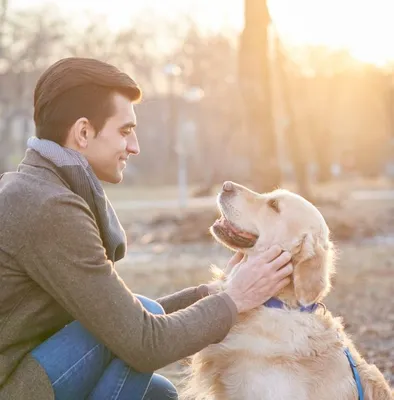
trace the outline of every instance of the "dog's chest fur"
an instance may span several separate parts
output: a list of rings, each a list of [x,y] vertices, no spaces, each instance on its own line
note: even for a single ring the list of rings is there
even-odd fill
[[[358,398],[354,389],[352,374],[347,360],[343,353],[343,344],[338,333],[342,334],[341,321],[333,318],[330,313],[319,315],[261,307],[254,311],[240,316],[238,322],[221,343],[209,346],[194,357],[193,362],[195,384],[199,387],[200,399],[219,400],[284,400],[329,399],[348,400]],[[336,381],[336,385],[323,385],[327,382]],[[339,392],[342,397],[338,397]]]

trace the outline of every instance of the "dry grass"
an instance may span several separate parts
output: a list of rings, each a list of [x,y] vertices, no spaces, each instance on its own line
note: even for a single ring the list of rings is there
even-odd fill
[[[177,187],[173,185],[161,186],[154,186],[156,185],[149,186],[133,185],[133,186],[120,183],[122,184],[115,185],[105,184],[105,190],[108,197],[112,202],[128,200],[163,200],[176,199],[177,197],[178,191]],[[189,188],[190,193],[194,190],[194,185]]]

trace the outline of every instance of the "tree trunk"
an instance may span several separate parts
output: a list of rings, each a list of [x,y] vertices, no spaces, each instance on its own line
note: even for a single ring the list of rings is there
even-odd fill
[[[316,181],[319,183],[325,183],[331,181],[332,177],[331,166],[333,161],[331,145],[331,133],[327,127],[323,126],[324,122],[325,121],[321,121],[317,124],[317,128],[315,132],[313,132],[315,137],[313,140],[314,152],[316,156],[317,172]],[[330,117],[331,113],[328,114]]]
[[[245,104],[248,133],[248,140],[251,146],[252,173],[251,182],[255,190],[262,192],[269,191],[280,185],[281,173],[277,153],[277,145],[272,112],[272,99],[270,82],[269,59],[269,40],[268,29],[271,22],[266,0],[245,0],[245,26],[240,39],[239,66],[241,89]]]
[[[278,35],[275,32],[275,53],[277,76],[279,85],[281,101],[283,105],[283,110],[288,122],[284,132],[285,141],[288,146],[290,157],[293,165],[295,178],[298,193],[309,200],[313,201],[311,192],[308,168],[308,152],[304,151],[303,142],[296,124],[296,117],[294,109],[294,99],[290,84],[289,71],[286,65],[286,58]]]

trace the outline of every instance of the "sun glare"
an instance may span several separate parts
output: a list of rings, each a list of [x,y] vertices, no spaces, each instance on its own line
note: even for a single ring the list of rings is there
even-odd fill
[[[296,45],[323,45],[334,48],[345,48],[356,58],[364,62],[382,65],[394,59],[394,47],[390,41],[394,35],[394,25],[391,20],[394,13],[394,0],[268,0],[272,17],[279,31],[287,41]],[[74,16],[80,14],[82,9],[88,11],[105,15],[111,28],[115,30],[128,25],[146,9],[153,11],[157,18],[176,20],[185,15],[192,16],[202,29],[214,31],[227,30],[241,31],[243,24],[243,0],[147,0],[143,2],[135,0],[124,2],[120,0],[105,1],[101,0],[71,0],[67,2],[63,2],[52,0],[13,0],[10,4],[18,8],[45,3],[55,4]]]
[[[270,0],[271,13],[279,31],[291,42],[298,44],[306,44],[323,45],[334,48],[345,48],[356,58],[364,62],[380,65],[394,59],[394,47],[390,40],[394,33],[394,26],[392,19],[394,8],[394,1],[390,0],[288,0]]]

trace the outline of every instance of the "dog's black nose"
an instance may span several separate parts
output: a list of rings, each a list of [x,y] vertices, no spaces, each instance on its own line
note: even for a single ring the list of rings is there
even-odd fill
[[[234,190],[234,186],[232,182],[228,181],[226,181],[225,183],[224,181],[223,187],[223,191],[228,192],[230,192]]]

